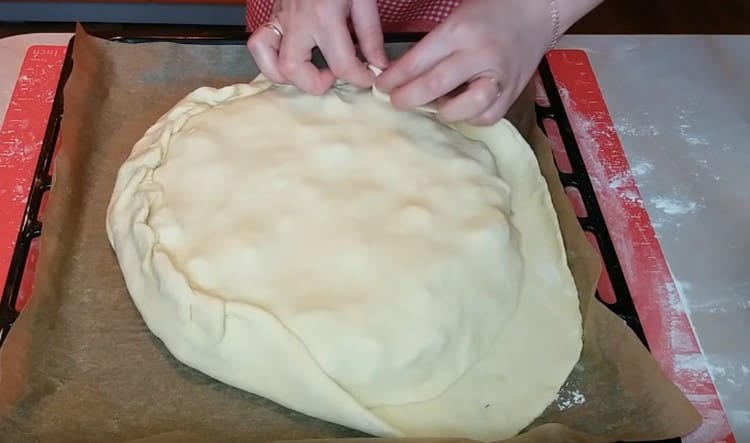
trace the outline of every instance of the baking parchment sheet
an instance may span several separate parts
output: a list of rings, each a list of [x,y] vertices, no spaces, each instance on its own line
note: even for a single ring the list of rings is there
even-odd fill
[[[73,71],[65,87],[62,144],[54,166],[54,182],[44,216],[44,228],[33,296],[14,326],[0,354],[0,440],[11,442],[194,442],[339,440],[369,437],[358,432],[302,415],[251,394],[229,387],[179,363],[147,329],[131,301],[105,233],[105,214],[118,168],[147,128],[189,92],[204,85],[218,87],[250,80],[259,72],[244,47],[221,45],[185,45],[170,43],[118,43],[91,37],[80,27],[75,36]],[[582,355],[555,402],[520,435],[507,441],[581,442],[657,440],[687,434],[701,422],[698,414],[682,393],[663,376],[654,360],[626,325],[593,297],[600,270],[599,258],[586,240],[559,181],[549,145],[533,119],[533,91],[529,87],[508,115],[533,147],[550,188],[561,226],[569,261],[579,292],[584,320],[584,346]],[[391,58],[403,53],[408,44],[389,45]]]

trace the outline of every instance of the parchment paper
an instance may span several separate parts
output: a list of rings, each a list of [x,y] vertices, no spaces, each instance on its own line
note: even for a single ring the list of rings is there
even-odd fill
[[[252,79],[258,72],[244,47],[182,45],[166,43],[133,44],[115,43],[93,38],[80,29],[76,35],[73,72],[66,86],[62,146],[55,162],[54,183],[47,206],[34,294],[13,328],[0,354],[0,440],[10,442],[42,441],[47,442],[199,442],[352,439],[367,435],[295,413],[271,402],[215,381],[177,362],[148,331],[127,294],[118,265],[105,236],[105,213],[117,170],[146,129],[192,89],[207,85],[218,87]],[[592,297],[600,271],[599,259],[586,240],[560,184],[548,143],[533,119],[533,91],[529,88],[508,115],[533,146],[552,193],[568,253],[569,263],[579,289],[584,325],[584,353],[556,400],[524,433],[508,441],[580,442],[656,440],[683,435],[698,427],[700,416],[680,391],[663,376],[656,363],[625,324]],[[391,55],[401,54],[408,45],[390,45]]]

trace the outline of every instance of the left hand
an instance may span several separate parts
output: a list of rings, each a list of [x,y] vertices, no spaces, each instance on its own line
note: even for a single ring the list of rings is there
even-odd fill
[[[276,32],[266,26],[257,29],[247,42],[247,46],[261,72],[273,82],[292,84],[309,94],[321,94],[332,87],[337,78],[360,87],[371,87],[374,80],[374,74],[364,66],[357,56],[352,38],[347,27],[347,20],[350,19],[364,56],[368,62],[383,69],[388,65],[376,0],[275,0],[273,22]],[[319,69],[311,62],[312,52],[315,47],[319,49],[328,65],[328,69]]]
[[[423,105],[437,100],[439,116],[445,122],[465,121],[477,125],[491,125],[500,120],[528,83],[553,38],[553,31],[549,7],[547,1],[511,0],[465,0],[445,20],[378,77],[375,87],[391,95],[391,104],[400,109],[408,109]],[[448,95],[464,84],[466,89],[456,94]]]

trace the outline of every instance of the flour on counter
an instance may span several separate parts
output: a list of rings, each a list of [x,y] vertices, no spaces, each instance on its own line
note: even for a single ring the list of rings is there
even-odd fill
[[[692,146],[708,146],[709,144],[707,139],[698,135],[694,134],[693,127],[693,117],[696,113],[695,110],[680,108],[678,118],[681,122],[678,127],[679,132],[684,142]]]
[[[708,363],[708,367],[711,374],[718,382],[725,381],[735,386],[750,387],[750,368],[744,365],[734,361],[725,361],[723,362]]]
[[[686,300],[685,296],[686,292],[692,289],[692,285],[688,282],[677,280],[673,275],[673,283],[667,283],[667,292],[669,296],[669,300],[672,311],[680,313],[686,312],[687,308]]]
[[[629,136],[656,136],[660,135],[659,129],[654,125],[633,125],[628,117],[622,117],[615,122],[615,129],[619,134]]]
[[[688,282],[679,280],[673,277],[673,279],[675,286],[677,290],[682,296],[684,299],[684,294],[688,291],[692,290],[692,284]]]
[[[655,167],[652,163],[647,162],[643,161],[645,162],[640,162],[631,167],[631,172],[634,177],[640,177],[645,176],[654,171]]]
[[[704,354],[697,353],[699,354],[679,354],[674,356],[675,370],[678,372],[688,372],[692,374],[690,378],[693,382],[702,383],[707,383],[711,381],[711,376],[708,370],[709,366]]]
[[[669,215],[684,215],[693,212],[698,208],[697,202],[658,196],[650,199],[648,203],[652,204],[656,208]]]
[[[690,145],[695,146],[709,146],[709,143],[706,138],[690,134],[690,130],[692,127],[692,125],[686,124],[681,124],[679,127],[680,134],[685,142]]]

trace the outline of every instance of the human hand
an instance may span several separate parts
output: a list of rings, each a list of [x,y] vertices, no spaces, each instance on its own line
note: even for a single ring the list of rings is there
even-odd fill
[[[409,109],[436,101],[439,117],[446,122],[466,121],[476,125],[490,125],[500,120],[528,83],[553,38],[554,31],[548,1],[510,0],[465,0],[446,19],[377,78],[375,87],[390,94],[392,104],[399,109]],[[466,86],[464,90],[457,91],[462,85]]]
[[[347,23],[350,17],[363,55],[370,64],[385,70],[389,63],[385,53],[383,37],[376,0],[277,0],[274,5],[275,24],[284,36],[277,35],[271,27],[265,26],[255,31],[248,41],[247,46],[263,74],[276,83],[290,83],[311,94],[321,94],[326,91],[339,79],[360,87],[371,87],[374,80],[374,74],[358,59]],[[311,63],[312,49],[319,48],[328,65],[327,69],[319,69]]]

